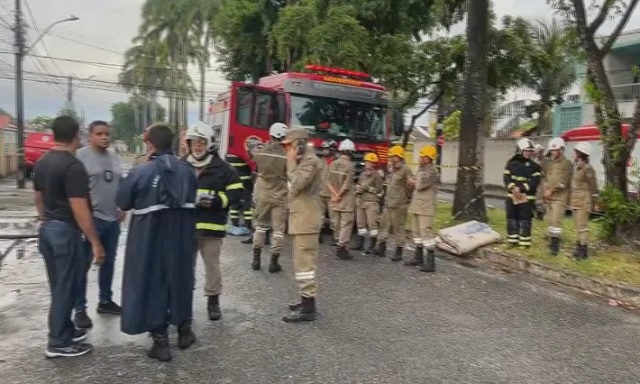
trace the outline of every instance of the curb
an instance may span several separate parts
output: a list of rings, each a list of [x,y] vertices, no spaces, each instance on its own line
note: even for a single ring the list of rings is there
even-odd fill
[[[519,270],[549,281],[558,283],[575,288],[588,291],[638,307],[640,307],[640,289],[632,286],[615,283],[601,279],[589,277],[572,272],[548,266],[539,262],[508,254],[488,249],[482,249],[477,251],[474,255],[482,259],[514,269]]]

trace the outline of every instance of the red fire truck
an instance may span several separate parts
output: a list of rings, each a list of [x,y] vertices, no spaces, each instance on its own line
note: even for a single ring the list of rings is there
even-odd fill
[[[405,129],[401,113],[390,108],[385,88],[372,82],[367,73],[307,64],[305,73],[292,72],[277,74],[261,78],[257,84],[234,82],[228,91],[220,94],[216,102],[211,102],[206,122],[213,127],[219,143],[219,148],[221,156],[234,155],[246,161],[254,171],[255,166],[249,153],[252,148],[268,140],[268,129],[274,122],[282,122],[290,126],[309,130],[312,145],[318,149],[324,140],[332,139],[338,142],[348,138],[356,144],[354,160],[358,172],[362,169],[365,152],[375,152],[381,160],[380,168],[385,169],[391,136],[400,136]]]

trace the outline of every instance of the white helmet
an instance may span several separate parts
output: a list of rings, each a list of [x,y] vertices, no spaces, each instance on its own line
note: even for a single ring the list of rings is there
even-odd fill
[[[269,135],[274,138],[277,139],[283,139],[286,135],[287,130],[288,128],[285,124],[281,123],[276,123],[272,124],[269,130]]]
[[[590,143],[586,142],[580,142],[575,146],[574,150],[584,154],[588,156],[592,156],[591,155],[592,148]]]
[[[355,150],[355,145],[351,140],[347,139],[345,139],[340,143],[338,147],[338,151],[343,152],[354,152]]]
[[[212,127],[205,123],[200,121],[190,128],[187,131],[185,139],[188,140],[207,140],[207,149],[212,150],[215,144],[215,140],[213,136],[213,131]]]
[[[553,150],[560,150],[565,149],[566,145],[565,141],[561,138],[560,137],[556,137],[549,140],[547,151],[547,152]]]
[[[530,139],[526,138],[521,138],[523,139],[518,140],[517,145],[518,151],[521,152],[527,150],[534,150],[535,148],[534,144],[532,143]]]

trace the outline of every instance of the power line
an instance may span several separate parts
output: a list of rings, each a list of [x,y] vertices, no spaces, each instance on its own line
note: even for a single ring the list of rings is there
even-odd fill
[[[98,67],[111,68],[116,68],[121,70],[124,67],[123,64],[109,63],[100,62],[84,60],[58,57],[48,56],[42,55],[30,54],[30,56],[41,58],[45,58],[62,61],[89,65]],[[181,71],[181,68],[172,69],[168,67],[154,66],[138,66],[135,68],[142,69],[157,69],[167,71]],[[228,86],[228,83],[214,82],[209,81],[204,83],[221,85]],[[13,52],[6,50],[0,50],[0,54],[13,54]],[[186,73],[191,74],[198,74],[197,72],[189,71],[185,71]]]
[[[34,28],[39,37],[40,34],[40,30],[34,17],[28,1],[29,0],[24,0],[24,3]],[[44,50],[47,55],[51,56],[51,54],[43,38],[40,42]],[[55,68],[60,74],[64,75],[64,74],[59,67],[57,63],[53,60],[51,60],[51,61]]]

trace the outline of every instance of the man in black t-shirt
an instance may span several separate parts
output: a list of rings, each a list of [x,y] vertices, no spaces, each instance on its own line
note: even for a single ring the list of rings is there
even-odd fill
[[[100,264],[106,255],[94,228],[89,199],[89,186],[87,173],[83,165],[74,155],[79,143],[79,124],[70,116],[61,116],[54,120],[51,127],[56,145],[35,164],[34,171],[35,206],[42,224],[39,230],[39,248],[45,262],[51,293],[51,304],[49,314],[49,339],[45,354],[47,358],[81,356],[93,350],[90,344],[81,342],[89,336],[86,331],[75,328],[71,318],[75,298],[74,290],[79,274],[83,273],[83,233],[91,244],[95,262]]]

